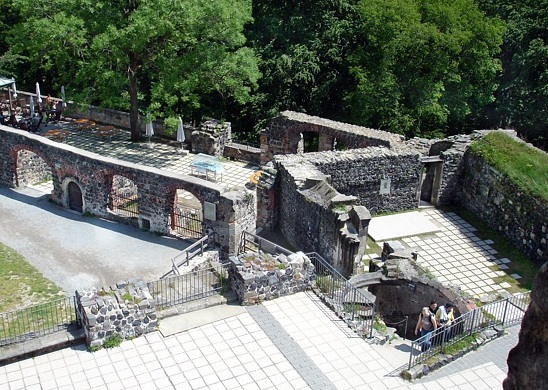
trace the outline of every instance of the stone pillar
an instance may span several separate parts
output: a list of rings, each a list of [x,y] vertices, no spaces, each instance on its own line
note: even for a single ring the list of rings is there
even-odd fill
[[[325,151],[332,151],[333,149],[334,143],[334,139],[331,135],[323,133],[319,133],[318,148],[318,152]]]

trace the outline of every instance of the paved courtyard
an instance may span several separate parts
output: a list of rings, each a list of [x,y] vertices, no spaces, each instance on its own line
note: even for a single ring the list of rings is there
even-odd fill
[[[500,389],[505,375],[504,360],[508,350],[515,341],[516,327],[512,331],[512,335],[505,336],[462,358],[455,369],[451,367],[455,362],[413,383],[406,382],[398,376],[399,369],[407,362],[408,352],[389,346],[370,345],[351,332],[341,320],[325,307],[312,292],[304,292],[247,308],[243,313],[165,337],[159,331],[133,340],[123,342],[120,347],[91,353],[86,351],[84,346],[76,346],[0,367],[0,390],[68,389],[148,389],[261,389],[404,389]],[[200,312],[184,314],[198,316]]]
[[[507,282],[495,283],[494,278],[505,275],[510,259],[499,256],[496,250],[492,248],[493,240],[482,240],[473,233],[477,230],[453,212],[446,212],[432,208],[428,208],[418,213],[426,223],[424,228],[407,225],[403,222],[410,213],[420,226],[422,222],[416,218],[417,212],[396,214],[385,217],[373,218],[377,225],[384,226],[384,231],[380,234],[390,231],[390,225],[394,224],[400,227],[400,234],[405,238],[389,237],[399,241],[409,248],[415,248],[418,253],[418,263],[432,272],[441,283],[459,285],[463,291],[475,298],[480,298],[486,294],[496,295],[511,286]],[[438,227],[435,232],[429,227],[434,225]],[[512,278],[519,279],[520,275],[512,274]],[[413,234],[417,229],[422,234]],[[401,230],[403,225],[407,230]],[[370,255],[372,259],[377,255]]]
[[[56,124],[51,124],[46,127],[42,125],[38,134],[45,135],[48,131],[63,130],[67,135],[59,142],[107,157],[115,158],[125,161],[187,175],[191,174],[191,164],[195,155],[189,152],[184,153],[179,143],[154,142],[160,139],[154,136],[151,142],[135,143],[130,141],[130,132],[121,130],[108,137],[103,136],[92,128],[79,131],[73,121],[68,118]],[[242,187],[249,183],[251,175],[260,168],[256,165],[244,162],[226,160],[221,162],[224,169],[221,179],[216,182],[226,188],[237,187]]]

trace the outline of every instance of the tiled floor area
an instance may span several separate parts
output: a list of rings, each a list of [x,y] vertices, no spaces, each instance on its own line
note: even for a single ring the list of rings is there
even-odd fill
[[[150,142],[136,143],[130,142],[130,134],[126,131],[121,131],[109,137],[105,137],[90,129],[78,130],[73,122],[66,120],[55,124],[51,124],[46,127],[42,126],[38,134],[44,134],[49,130],[59,129],[68,131],[68,135],[61,142],[69,145],[108,157],[165,170],[186,175],[191,175],[191,165],[195,154],[183,153],[180,144],[171,145],[154,141]],[[224,172],[217,182],[227,188],[236,187],[240,188],[249,183],[251,175],[260,168],[250,163],[232,161],[222,161]]]
[[[490,246],[494,241],[480,239],[474,234],[475,228],[454,213],[446,212],[431,208],[420,211],[434,224],[440,227],[439,231],[433,234],[409,236],[398,240],[410,248],[416,248],[418,252],[418,263],[432,272],[441,283],[459,285],[461,289],[477,299],[487,294],[496,294],[511,286],[505,282],[498,284],[492,279],[505,274],[504,270],[508,268],[509,259],[497,256],[497,251]],[[405,213],[394,216],[405,219]],[[513,275],[517,279],[520,275]]]
[[[457,371],[449,371],[441,377],[428,377],[412,383],[405,381],[398,376],[399,368],[407,362],[409,354],[390,346],[370,345],[350,331],[346,324],[325,307],[312,292],[303,292],[245,309],[245,313],[204,325],[166,337],[157,332],[132,340],[123,342],[120,347],[91,353],[80,347],[68,348],[0,367],[0,390],[95,389],[204,389],[289,389],[412,389],[416,390],[439,389],[499,389],[506,373],[494,362],[477,360],[475,351],[460,360],[462,364]],[[502,339],[487,344],[481,355],[488,358],[488,350]],[[472,359],[477,363],[471,366],[466,366],[466,359]]]

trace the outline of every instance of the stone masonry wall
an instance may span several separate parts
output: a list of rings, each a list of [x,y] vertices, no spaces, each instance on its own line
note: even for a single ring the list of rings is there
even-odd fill
[[[467,151],[464,161],[464,174],[461,181],[461,187],[457,201],[464,207],[478,216],[536,263],[541,265],[548,260],[548,204],[523,192],[498,171],[489,165],[480,157]]]
[[[51,170],[44,160],[32,152],[28,151],[22,151],[19,156],[19,163],[17,169],[17,186],[25,186],[47,180],[51,178]]]
[[[224,156],[224,146],[231,143],[231,122],[223,122],[215,120],[208,120],[200,125],[199,129],[192,132],[191,139],[193,153],[203,153],[215,156]]]
[[[422,165],[419,152],[411,150],[402,150],[396,151],[378,147],[345,151],[310,153],[299,156],[280,156],[277,161],[287,161],[294,165],[311,164],[328,178],[331,185],[339,192],[343,194],[357,197],[356,204],[364,206],[373,214],[415,209],[418,207],[417,192],[419,187]],[[381,184],[383,180],[389,180],[388,193],[381,194]]]
[[[118,335],[122,340],[134,338],[156,330],[158,325],[155,307],[155,302],[148,290],[146,283],[140,279],[136,279],[129,282],[121,282],[114,286],[109,291],[93,289],[76,291],[77,305],[84,330],[85,330],[87,346],[93,349],[100,348],[114,335]]]
[[[285,111],[271,121],[261,136],[261,161],[263,165],[272,160],[275,155],[294,154],[300,152],[301,142],[301,133],[308,132],[320,133],[321,146],[330,145],[326,138],[334,139],[343,144],[349,149],[365,148],[371,146],[383,146],[389,148],[395,148],[400,146],[403,140],[401,136],[387,132],[348,124],[290,111]]]
[[[87,212],[103,218],[125,221],[108,210],[109,197],[114,176],[118,175],[131,180],[137,188],[138,198],[139,226],[150,224],[150,230],[164,234],[169,234],[169,219],[173,209],[177,189],[184,189],[190,192],[203,204],[207,202],[215,205],[215,219],[204,219],[204,230],[216,232],[216,243],[220,245],[224,254],[235,253],[242,229],[255,229],[255,213],[249,211],[249,202],[243,202],[238,199],[247,197],[244,191],[239,195],[226,196],[227,192],[221,185],[190,176],[168,172],[123,161],[99,156],[71,146],[54,142],[40,136],[0,125],[0,184],[12,187],[17,185],[17,170],[21,153],[29,151],[40,157],[51,170],[54,188],[50,200],[67,208],[69,204],[67,182],[73,182],[81,188],[83,202],[83,212]]]
[[[265,300],[269,300],[303,291],[309,288],[314,279],[315,269],[309,258],[299,251],[288,256],[281,254],[276,257],[263,253],[244,253],[237,256],[231,256],[228,270],[230,282],[239,299],[240,304],[244,306],[257,304]]]

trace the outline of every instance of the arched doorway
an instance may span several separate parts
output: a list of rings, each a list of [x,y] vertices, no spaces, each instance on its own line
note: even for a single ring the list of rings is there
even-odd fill
[[[183,238],[197,239],[203,237],[203,209],[202,204],[198,198],[188,191],[180,189],[177,189],[174,201],[173,211],[171,217],[170,225],[172,233]]]
[[[113,175],[111,188],[109,196],[108,210],[121,217],[126,218],[133,218],[137,219],[139,217],[138,196],[138,189],[132,180],[120,175]]]
[[[83,201],[82,192],[78,184],[72,181],[67,185],[68,199],[68,205],[70,209],[79,212],[83,212]]]

